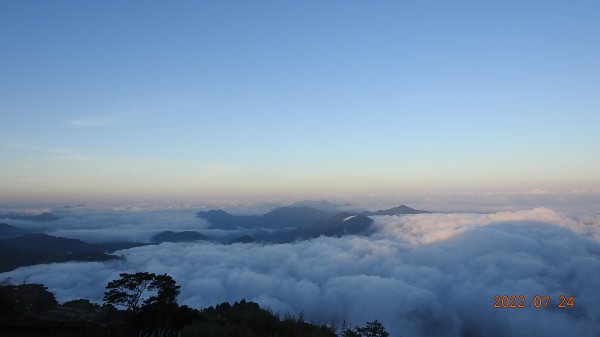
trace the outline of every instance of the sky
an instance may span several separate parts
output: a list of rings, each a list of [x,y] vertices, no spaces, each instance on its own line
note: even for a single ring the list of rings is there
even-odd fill
[[[600,189],[600,26],[598,1],[208,1],[187,2],[123,1],[0,1],[0,202],[128,197],[135,198],[290,195],[404,194],[538,191],[599,193]]]

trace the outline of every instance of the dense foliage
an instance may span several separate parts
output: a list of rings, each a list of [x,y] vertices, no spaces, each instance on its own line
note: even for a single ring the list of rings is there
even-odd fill
[[[104,295],[104,301],[110,305],[118,305],[126,307],[128,311],[139,311],[140,307],[140,301],[145,297],[143,303],[145,306],[150,305],[158,305],[165,306],[177,304],[176,299],[180,292],[180,286],[176,285],[175,280],[167,274],[161,275],[145,272],[139,272],[134,274],[122,273],[119,279],[111,281],[106,285],[107,290]],[[149,297],[149,293],[154,293],[150,296]]]
[[[103,305],[96,304],[84,299],[69,301],[59,305],[52,294],[42,284],[27,284],[15,285],[6,280],[0,283],[0,335],[23,337],[27,336],[100,337],[110,336],[119,337],[131,336],[192,337],[215,337],[294,336],[337,337],[333,328],[323,325],[318,325],[287,315],[283,319],[255,303],[243,300],[231,304],[226,302],[218,305],[200,310],[178,305],[177,300],[180,290],[174,279],[167,274],[159,275],[151,273],[143,272],[134,274],[122,273],[119,279],[108,282]],[[344,337],[388,337],[387,333],[379,321],[367,323],[366,327],[344,328],[339,334]],[[115,305],[123,307],[124,311],[117,309]]]
[[[301,319],[296,319],[292,317],[286,317],[283,321],[269,311],[261,308],[255,303],[242,300],[233,304],[225,303],[203,310],[198,320],[191,325],[187,326],[183,331],[183,336],[190,337],[223,337],[230,336],[243,337],[266,336],[311,336],[336,337],[335,333],[328,327],[311,324],[305,322]]]
[[[346,328],[343,329],[343,337],[388,337],[389,333],[385,329],[383,325],[377,320],[371,322],[367,322],[364,327],[356,326],[354,329]]]

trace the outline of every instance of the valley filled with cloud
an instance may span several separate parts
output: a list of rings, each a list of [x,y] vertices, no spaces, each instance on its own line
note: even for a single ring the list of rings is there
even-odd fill
[[[358,337],[600,337],[600,45],[600,1],[68,1],[0,1],[0,336],[125,337],[269,336]],[[107,283],[116,291],[104,300]]]
[[[82,209],[65,211],[56,225],[41,224],[49,234],[98,242],[115,240],[148,242],[151,236],[163,230],[194,230],[215,239],[211,241],[170,242],[116,251],[121,259],[102,262],[70,262],[23,267],[0,276],[18,282],[43,283],[62,301],[80,298],[101,302],[105,285],[123,272],[145,271],[170,274],[182,287],[180,303],[199,308],[226,301],[251,300],[280,314],[302,315],[310,321],[340,326],[344,322],[357,325],[378,318],[394,336],[563,336],[567,335],[594,336],[600,325],[600,293],[596,288],[600,281],[600,219],[599,215],[576,216],[546,208],[484,213],[432,213],[408,215],[375,215],[368,231],[356,235],[326,236],[283,243],[247,243],[223,244],[216,241],[245,233],[243,229],[227,231],[212,228],[208,222],[195,216],[194,210],[103,212]],[[527,308],[494,308],[494,296],[524,296]],[[551,296],[548,308],[531,308],[535,296]],[[560,295],[574,298],[575,306],[566,308],[557,308]]]

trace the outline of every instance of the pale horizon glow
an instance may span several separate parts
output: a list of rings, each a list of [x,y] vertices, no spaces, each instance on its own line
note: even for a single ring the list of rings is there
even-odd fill
[[[600,189],[600,113],[600,26],[597,2],[506,1],[498,4],[468,1],[428,4],[347,1],[317,2],[138,3],[65,1],[61,2],[0,2],[0,41],[3,48],[0,65],[0,203],[36,201],[234,197],[323,197],[372,195],[507,194],[597,194]]]

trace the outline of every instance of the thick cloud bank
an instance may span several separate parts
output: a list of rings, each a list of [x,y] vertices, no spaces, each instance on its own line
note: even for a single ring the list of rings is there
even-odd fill
[[[93,243],[126,241],[131,242],[150,242],[152,236],[165,230],[190,231],[199,231],[213,238],[219,238],[225,235],[221,230],[208,229],[209,225],[205,220],[197,218],[194,209],[162,210],[153,210],[143,211],[126,209],[108,210],[87,208],[32,210],[28,212],[32,214],[39,214],[43,212],[51,212],[59,218],[55,221],[44,222],[5,220],[0,221],[19,227],[42,232],[55,236],[78,239]]]
[[[374,217],[376,230],[370,237],[348,236],[340,238],[321,238],[290,244],[237,244],[229,246],[204,243],[165,243],[158,246],[147,246],[121,251],[126,260],[103,263],[69,263],[22,268],[0,276],[46,284],[62,300],[85,297],[100,300],[106,283],[122,272],[146,271],[171,274],[182,286],[180,303],[201,307],[243,298],[255,301],[280,313],[304,314],[305,319],[326,323],[347,321],[353,324],[363,324],[366,320],[380,319],[394,336],[596,336],[600,328],[600,246],[598,242],[599,222],[597,217],[583,221],[569,218],[550,210],[541,208],[525,211],[488,214],[430,214]],[[551,305],[556,305],[560,295],[574,296],[575,307],[567,309],[549,308],[493,309],[494,295],[524,295],[528,305],[536,295],[551,296]]]

